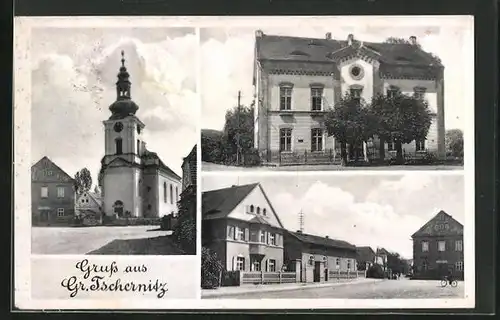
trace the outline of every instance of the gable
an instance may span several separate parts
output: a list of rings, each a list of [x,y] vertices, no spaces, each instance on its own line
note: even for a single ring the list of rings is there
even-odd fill
[[[284,228],[278,216],[260,185],[259,187],[254,189],[232,210],[228,216],[230,218],[246,221],[251,221],[263,224],[268,224],[277,228]],[[250,205],[254,207],[253,214],[250,210]],[[257,208],[260,208],[260,213],[257,213]],[[263,214],[265,209],[265,215]]]
[[[203,192],[202,197],[202,219],[218,219],[227,217],[242,200],[258,185],[256,184],[249,184],[251,185],[236,186]]]
[[[43,158],[33,165],[31,169],[32,182],[65,182],[72,183],[74,179],[70,176],[47,157],[43,157]]]
[[[444,211],[441,211],[425,224],[416,232],[412,236],[413,239],[415,237],[438,236],[463,235],[463,225],[454,219]]]
[[[94,196],[88,192],[84,192],[77,198],[76,203],[75,205],[77,209],[98,209],[102,206]]]

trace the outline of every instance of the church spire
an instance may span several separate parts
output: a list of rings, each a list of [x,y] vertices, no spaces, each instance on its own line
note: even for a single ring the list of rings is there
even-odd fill
[[[131,87],[131,83],[129,80],[129,74],[125,66],[125,61],[124,52],[122,49],[121,54],[122,58],[121,61],[122,65],[119,70],[119,72],[117,76],[118,77],[118,81],[116,82],[117,94],[117,100],[130,99],[131,97],[131,93],[130,91]]]

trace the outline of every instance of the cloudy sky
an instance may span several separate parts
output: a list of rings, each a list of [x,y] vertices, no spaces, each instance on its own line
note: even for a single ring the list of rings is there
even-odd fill
[[[412,258],[412,248],[411,235],[441,210],[451,215],[459,222],[464,223],[464,190],[463,175],[435,175],[416,173],[409,173],[402,175],[300,175],[272,175],[257,177],[227,175],[223,176],[205,175],[202,179],[204,191],[251,183],[260,182],[285,227],[290,230],[299,230],[298,213],[302,210],[304,214],[304,232],[344,240],[359,246],[371,246],[374,250],[379,246],[399,253],[406,258]]]
[[[428,24],[423,26],[421,18],[416,17],[387,21],[386,26],[370,24],[374,18],[366,17],[357,17],[356,25],[347,26],[342,18],[330,18],[318,19],[318,24],[307,23],[276,26],[272,19],[260,18],[260,22],[251,27],[205,28],[200,30],[202,62],[201,69],[203,128],[219,130],[223,128],[225,111],[237,105],[237,91],[242,90],[242,104],[249,105],[253,99],[252,75],[255,35],[255,30],[260,29],[266,34],[321,38],[325,37],[326,32],[331,32],[334,39],[346,40],[349,33],[354,34],[355,38],[362,41],[381,42],[390,36],[406,38],[415,35],[424,50],[434,53],[440,57],[445,67],[445,124],[447,129],[456,128],[464,129],[464,109],[474,107],[466,103],[465,92],[473,90],[473,85],[464,73],[464,66],[475,64],[464,48],[473,45],[473,39],[465,35],[465,30],[470,31],[467,23],[442,23],[441,18],[427,18]],[[454,21],[468,21],[464,18]]]
[[[101,160],[104,154],[104,133],[102,121],[110,117],[109,107],[116,99],[116,78],[121,62],[120,50],[125,50],[126,66],[130,74],[132,99],[140,106],[137,115],[146,125],[144,133],[148,149],[157,153],[170,168],[180,175],[182,160],[197,142],[197,126],[199,110],[196,89],[196,83],[198,38],[193,28],[118,28],[76,28],[33,28],[31,37],[32,81],[32,163],[47,155],[72,176],[83,167],[87,167],[91,172],[95,184]]]

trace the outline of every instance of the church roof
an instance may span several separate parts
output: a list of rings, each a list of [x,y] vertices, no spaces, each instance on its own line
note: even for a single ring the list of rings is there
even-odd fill
[[[356,250],[356,246],[348,242],[341,240],[333,239],[328,237],[324,237],[308,234],[301,232],[296,232],[288,231],[289,234],[299,240],[300,242],[310,244],[326,247],[331,247],[336,248]]]
[[[415,77],[436,76],[443,66],[435,56],[423,50],[419,46],[408,43],[388,43],[362,42],[355,40],[351,46],[345,40],[309,38],[301,37],[270,35],[262,34],[256,37],[256,58],[264,68],[272,68],[289,71],[293,69],[309,69],[313,68],[330,72],[336,72],[336,62],[358,52],[380,62],[380,73],[393,77]]]
[[[148,159],[152,159],[158,161],[159,170],[160,169],[169,174],[173,176],[179,180],[181,180],[181,177],[165,164],[161,159],[156,152],[152,152],[146,149],[141,157],[141,158],[146,160]],[[148,167],[155,166],[155,164],[144,164],[144,167]]]

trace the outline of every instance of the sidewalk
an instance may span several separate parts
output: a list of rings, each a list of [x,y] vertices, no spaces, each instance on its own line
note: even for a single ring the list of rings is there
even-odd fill
[[[240,294],[258,292],[276,292],[281,291],[310,289],[326,287],[332,287],[351,284],[354,285],[383,281],[385,279],[357,278],[359,279],[341,280],[334,280],[324,283],[299,283],[279,284],[257,285],[246,285],[231,287],[222,287],[215,289],[202,289],[202,297],[230,296],[234,294]]]

